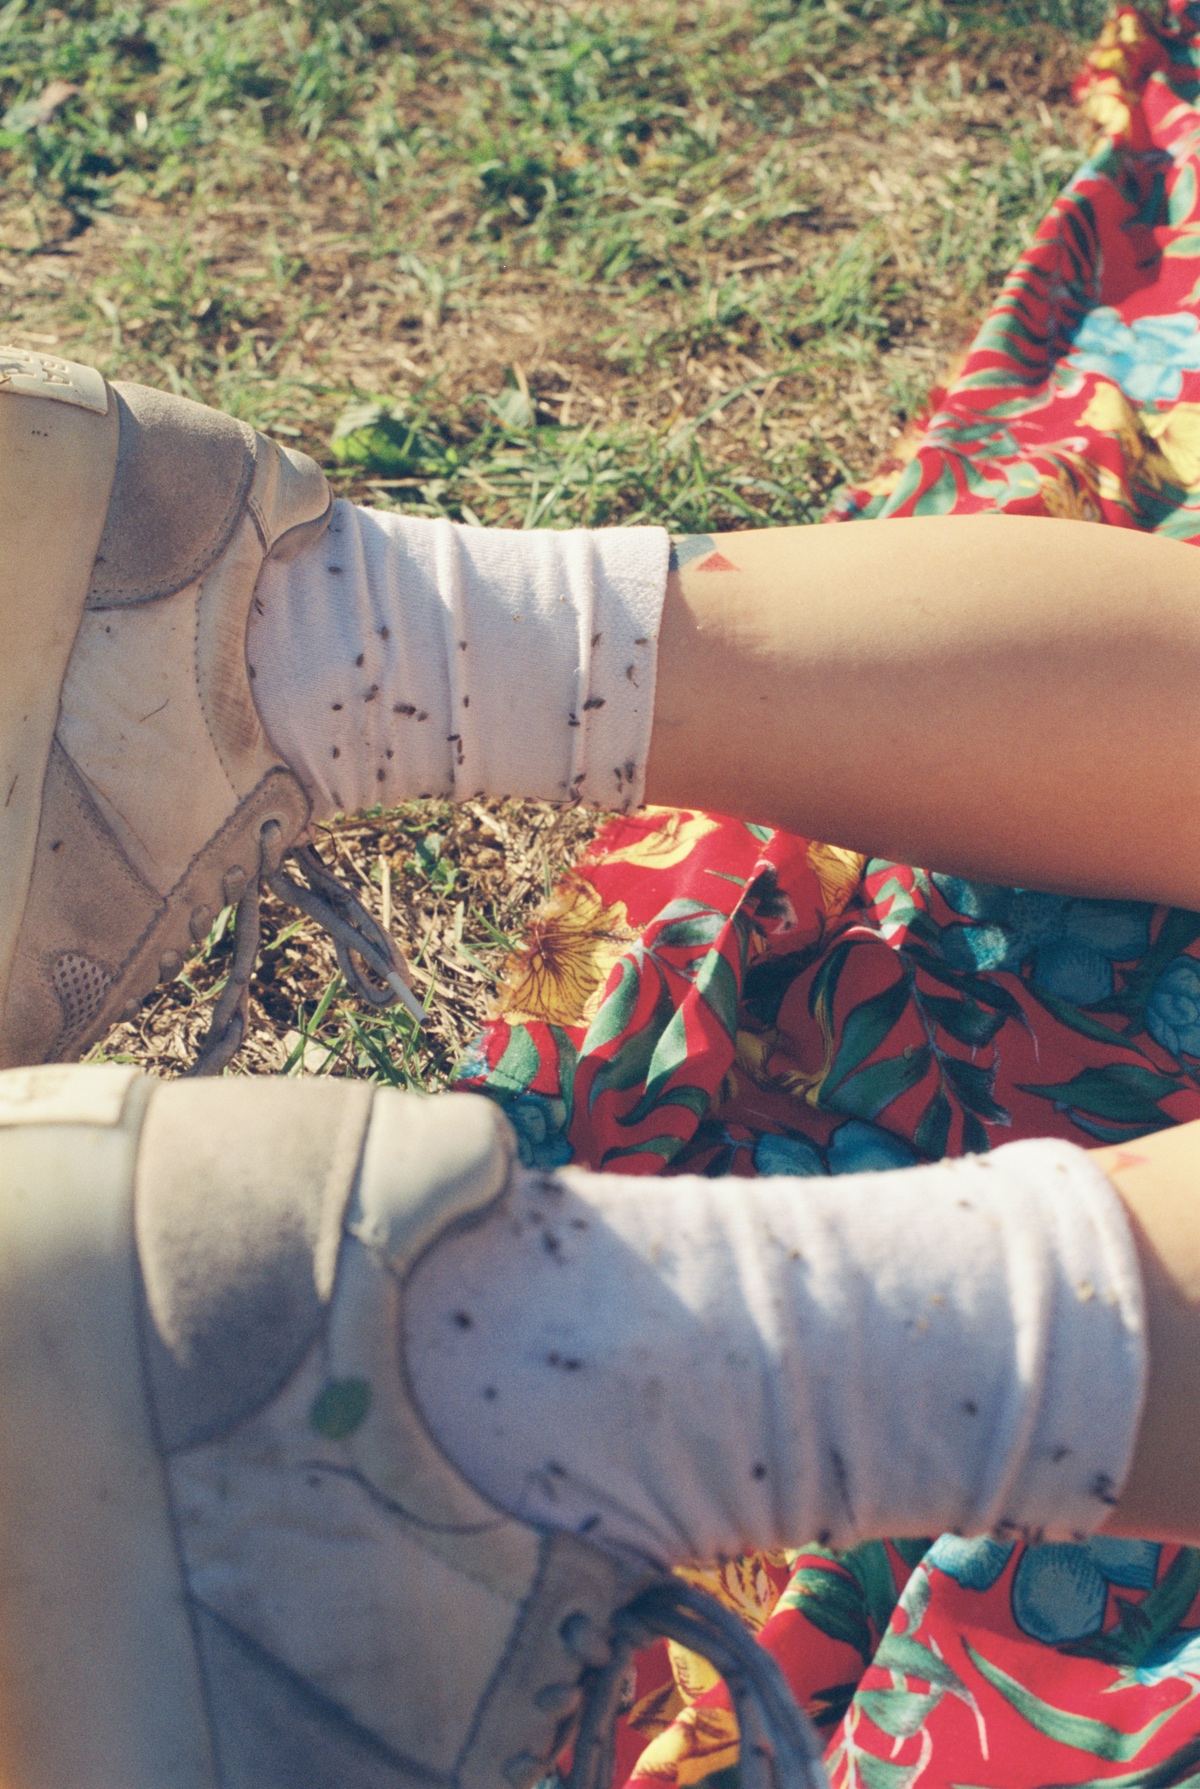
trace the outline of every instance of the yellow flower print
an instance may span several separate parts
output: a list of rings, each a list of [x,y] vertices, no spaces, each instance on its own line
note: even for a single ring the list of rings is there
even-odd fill
[[[639,1783],[670,1783],[686,1789],[721,1770],[737,1765],[739,1747],[737,1721],[730,1709],[688,1705],[666,1730],[650,1742],[638,1759],[634,1780]]]
[[[690,1704],[712,1687],[719,1681],[719,1675],[715,1668],[702,1656],[670,1640],[667,1648],[673,1675],[684,1704]]]
[[[1105,76],[1093,82],[1085,93],[1083,105],[1086,116],[1103,134],[1119,140],[1129,133],[1132,120],[1131,108],[1120,80],[1114,76]]]
[[[1099,380],[1081,419],[1082,425],[1117,437],[1128,459],[1136,466],[1144,456],[1147,447],[1144,435],[1140,428],[1138,415],[1117,385],[1107,380]]]
[[[610,971],[637,934],[629,925],[626,907],[620,900],[607,908],[592,885],[577,875],[560,884],[529,927],[525,944],[504,966],[494,1010],[516,1024],[538,1020],[561,1025],[587,1024],[599,1006]]]
[[[862,853],[810,840],[806,854],[808,865],[813,870],[819,885],[824,913],[827,918],[835,918],[841,915],[858,886],[865,868],[866,856]]]
[[[1200,488],[1200,404],[1189,402],[1177,404],[1166,412],[1143,412],[1140,419],[1145,431],[1157,444],[1162,458],[1165,462],[1171,482],[1189,491]]]
[[[1110,382],[1100,381],[1081,419],[1083,424],[1118,438],[1128,465],[1156,488],[1168,483],[1189,491],[1200,489],[1200,403],[1182,402],[1165,411],[1134,409],[1119,389]]]
[[[735,1071],[741,1071],[756,1086],[766,1091],[781,1091],[815,1106],[832,1064],[834,1052],[832,1030],[819,1011],[818,1018],[822,1040],[822,1062],[810,1072],[794,1062],[788,1042],[780,1032],[773,1028],[757,1032],[739,1029],[736,1040],[734,1064],[722,1089],[722,1100],[733,1101],[739,1093]]]
[[[1042,473],[1041,478],[1041,494],[1048,513],[1054,518],[1094,522],[1102,520],[1100,508],[1094,492],[1085,481],[1081,488],[1065,468],[1053,473]]]
[[[714,1566],[690,1566],[678,1568],[677,1575],[685,1581],[705,1591],[742,1620],[752,1633],[757,1633],[774,1611],[780,1592],[770,1573],[770,1567],[782,1578],[789,1572],[797,1556],[796,1550],[775,1550],[768,1552],[753,1552],[727,1559]]]
[[[699,842],[718,828],[719,822],[706,814],[682,810],[649,807],[645,811],[648,815],[662,815],[661,825],[631,845],[599,857],[596,862],[606,864],[625,863],[657,871],[675,868],[688,857]]]

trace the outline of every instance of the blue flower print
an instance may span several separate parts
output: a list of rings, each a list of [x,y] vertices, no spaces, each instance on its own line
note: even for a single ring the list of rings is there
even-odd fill
[[[1200,1682],[1200,1629],[1184,1629],[1177,1631],[1147,1653],[1141,1664],[1133,1669],[1132,1676],[1138,1684],[1153,1687],[1167,1680],[1184,1677]]]
[[[851,1118],[837,1128],[823,1151],[808,1138],[794,1133],[785,1135],[766,1134],[760,1137],[754,1148],[753,1160],[758,1175],[789,1175],[803,1177],[886,1170],[912,1166],[917,1160],[916,1153],[908,1143],[874,1124]]]
[[[788,1175],[802,1177],[824,1176],[828,1171],[816,1146],[805,1137],[765,1134],[758,1139],[753,1152],[754,1169],[758,1175]]]
[[[935,1566],[955,1580],[960,1586],[975,1591],[987,1591],[997,1582],[1012,1555],[1014,1543],[1001,1543],[986,1535],[969,1539],[943,1533],[924,1556],[924,1564],[929,1567]]]
[[[1184,372],[1200,369],[1200,324],[1194,315],[1182,312],[1138,318],[1127,325],[1112,307],[1098,306],[1085,316],[1077,332],[1067,361],[1078,371],[1096,373],[1117,384],[1134,404],[1145,405],[1176,402],[1180,397]]]
[[[480,1036],[472,1040],[456,1064],[451,1079],[455,1082],[484,1080],[489,1071],[484,1039]]]
[[[1052,996],[1083,1008],[1108,998],[1114,991],[1113,963],[1139,957],[1148,946],[1150,907],[1140,903],[1080,899],[972,882],[938,874],[932,880],[951,908],[970,923],[942,928],[942,953],[952,966],[970,971],[1006,971],[1017,973],[1030,961],[1032,985]]]
[[[1012,1610],[1018,1626],[1028,1635],[1046,1644],[1055,1645],[1078,1641],[1101,1631],[1107,1603],[1109,1585],[1085,1547],[1067,1543],[1053,1543],[1029,1548],[1019,1562],[1012,1584]]]
[[[1161,1549],[1159,1543],[1095,1536],[1086,1543],[1086,1550],[1108,1582],[1117,1587],[1150,1591],[1156,1582]]]
[[[827,1147],[829,1173],[836,1175],[855,1172],[881,1171],[912,1166],[917,1162],[917,1154],[907,1142],[878,1126],[860,1119],[850,1119],[833,1133]]]
[[[1108,1586],[1150,1591],[1157,1577],[1160,1549],[1156,1543],[1095,1537],[1084,1545],[1057,1543],[1028,1548],[1017,1566],[1012,1585],[1012,1608],[1017,1625],[1034,1638],[1050,1645],[1068,1644],[1091,1636],[1101,1631],[1107,1606]]]
[[[562,1100],[527,1092],[501,1104],[516,1133],[521,1161],[527,1167],[549,1171],[565,1165],[572,1160],[573,1150],[566,1136],[567,1108]]]
[[[1156,981],[1150,993],[1145,1012],[1146,1026],[1154,1040],[1175,1057],[1200,1057],[1200,962],[1182,955],[1171,962]]]
[[[1077,1641],[1099,1632],[1107,1609],[1108,1586],[1144,1590],[1154,1588],[1161,1550],[1156,1543],[1095,1537],[1083,1545],[1057,1543],[1024,1549],[1011,1584],[1014,1619],[1024,1632],[1045,1643],[1056,1645]],[[967,1590],[985,1592],[999,1580],[1014,1551],[1014,1543],[1000,1543],[987,1535],[969,1540],[943,1533],[925,1555],[925,1565],[939,1568]]]

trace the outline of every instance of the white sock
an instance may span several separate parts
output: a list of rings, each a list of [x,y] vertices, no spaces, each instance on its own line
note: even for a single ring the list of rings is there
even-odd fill
[[[1131,1461],[1146,1375],[1140,1273],[1122,1205],[1085,1152],[1059,1141],[1017,1142],[989,1156],[835,1180],[638,1179],[568,1170],[556,1176],[524,1172],[483,1224],[439,1242],[407,1283],[405,1326],[411,1385],[437,1441],[471,1481],[502,1508],[537,1524],[588,1533],[597,1543],[671,1563],[820,1540],[847,1547],[867,1537],[957,1532],[1077,1537],[1098,1527],[1116,1498]]]
[[[247,646],[258,709],[270,739],[309,792],[316,819],[423,796],[513,796],[588,803],[625,812],[641,803],[653,707],[658,626],[666,582],[669,539],[659,528],[559,531],[486,530],[361,508],[339,500],[327,534],[291,562],[267,561],[255,594]]]

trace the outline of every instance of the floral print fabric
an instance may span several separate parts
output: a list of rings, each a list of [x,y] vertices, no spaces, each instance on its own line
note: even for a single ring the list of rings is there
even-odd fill
[[[503,1102],[530,1165],[582,1164],[626,1173],[829,1174],[906,1165],[1033,1135],[1115,1143],[1200,1116],[1200,915],[980,885],[714,815],[652,810],[610,825],[548,903],[509,969],[497,1014],[462,1066],[461,1081]],[[945,1537],[746,1558],[692,1574],[748,1622],[826,1735],[834,1789],[1011,1789],[1107,1783],[1131,1789],[1200,1785],[1200,1552],[1131,1540],[1029,1546]],[[835,520],[990,510],[1079,518],[1200,541],[1200,5],[1175,2],[1161,22],[1118,8],[1078,83],[1102,138],[1015,268],[951,384],[879,477],[840,498]],[[703,1662],[672,1646],[640,1657],[619,1739],[618,1775],[646,1788],[736,1782],[737,1734],[726,1691]]]

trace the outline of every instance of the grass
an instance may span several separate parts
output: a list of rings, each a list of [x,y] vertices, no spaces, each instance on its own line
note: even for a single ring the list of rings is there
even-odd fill
[[[0,335],[212,402],[309,450],[355,499],[475,522],[548,526],[658,519],[678,531],[815,520],[846,476],[866,474],[918,407],[1081,152],[1068,84],[1105,8],[1093,0],[624,0],[482,6],[438,0],[204,0],[60,7],[10,0],[0,8]],[[435,805],[334,828],[327,843],[379,907],[386,863],[397,929],[429,975],[431,1024],[419,1042],[402,1017],[363,1015],[340,997],[325,947],[272,911],[246,1067],[319,1066],[434,1086],[484,1012],[499,964],[552,877],[588,835],[587,819],[532,807],[451,812]],[[204,954],[107,1048],[168,1068],[197,1030],[231,944],[221,920]]]

